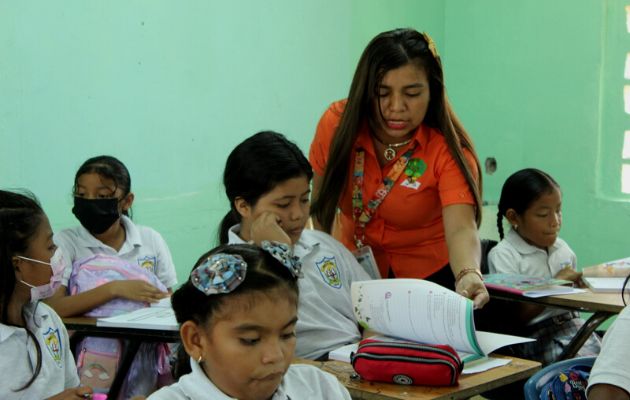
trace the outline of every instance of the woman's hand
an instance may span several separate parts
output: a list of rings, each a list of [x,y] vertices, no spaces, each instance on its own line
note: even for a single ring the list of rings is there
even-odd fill
[[[473,300],[474,309],[480,309],[490,300],[489,294],[479,275],[473,272],[470,272],[463,275],[456,283],[456,292],[465,297]]]
[[[153,303],[155,303],[164,298],[169,296],[169,292],[163,292],[154,286],[142,280],[121,280],[107,283],[110,287],[113,297],[123,298],[134,301]]]
[[[80,400],[90,399],[93,392],[91,387],[87,386],[80,386],[73,388],[67,389],[60,393],[54,396],[48,398],[47,400],[75,400],[82,399]]]
[[[554,278],[559,279],[566,280],[574,282],[575,286],[580,287],[586,287],[586,286],[582,279],[582,273],[575,270],[571,267],[565,267],[556,274]]]
[[[275,241],[287,244],[288,245],[292,245],[292,241],[285,231],[282,229],[280,219],[276,214],[268,211],[264,212],[253,221],[250,229],[250,233],[249,237],[253,240],[256,245],[260,246],[262,241],[266,240],[269,241]]]

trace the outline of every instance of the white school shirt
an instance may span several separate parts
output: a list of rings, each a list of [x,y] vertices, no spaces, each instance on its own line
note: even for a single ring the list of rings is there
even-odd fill
[[[369,276],[348,250],[331,236],[323,232],[315,230],[304,230],[294,248],[294,254],[300,259],[304,276],[299,281],[299,291],[298,320],[296,326],[297,343],[295,352],[297,358],[316,359],[343,345],[357,342],[362,338],[353,311],[350,288],[352,282],[370,280]],[[241,225],[231,227],[228,233],[230,244],[246,243],[238,234]]]
[[[282,382],[270,400],[351,400],[350,395],[345,387],[332,375],[312,366],[299,364],[290,366],[283,378]],[[197,362],[190,360],[192,372],[183,376],[174,384],[163,388],[150,395],[147,400],[236,400],[217,388],[208,378]]]
[[[625,307],[611,326],[604,336],[600,353],[596,360],[589,376],[587,394],[591,387],[597,384],[610,384],[621,388],[630,393],[630,317],[630,307]]]
[[[575,254],[564,240],[557,238],[554,244],[548,248],[548,252],[542,249],[527,243],[517,232],[510,228],[506,236],[488,254],[489,273],[504,273],[519,274],[537,277],[552,278],[561,270],[567,266],[576,269],[577,265],[577,259]],[[548,308],[529,322],[529,326],[553,316],[566,313],[566,311]]]
[[[80,383],[74,359],[69,348],[69,341],[66,329],[58,315],[46,304],[41,302],[26,304],[25,309],[27,327],[35,336],[41,348],[41,369],[36,379],[27,389],[17,392],[11,391],[24,385],[32,376],[37,363],[37,354],[35,345],[24,328],[0,324],[0,399],[7,400],[13,400],[22,399],[27,400],[48,398],[70,388],[77,387]]]
[[[137,225],[125,215],[120,218],[126,233],[125,241],[118,252],[111,247],[106,245],[95,237],[81,225],[63,230],[54,236],[54,241],[62,250],[64,255],[68,261],[67,267],[63,274],[62,285],[68,287],[68,281],[72,272],[72,263],[78,260],[82,260],[97,254],[102,254],[120,257],[126,261],[137,265],[155,274],[162,283],[168,288],[172,288],[177,282],[176,273],[171,254],[165,241],[159,233],[148,227]]]

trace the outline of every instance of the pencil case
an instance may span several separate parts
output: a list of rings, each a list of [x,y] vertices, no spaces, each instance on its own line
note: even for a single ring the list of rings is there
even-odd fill
[[[359,344],[357,352],[351,355],[351,362],[354,369],[362,378],[368,381],[375,381],[408,385],[448,386],[456,385],[460,374],[463,368],[463,364],[454,349],[448,345],[431,345],[399,341],[387,341],[375,339],[364,339]]]

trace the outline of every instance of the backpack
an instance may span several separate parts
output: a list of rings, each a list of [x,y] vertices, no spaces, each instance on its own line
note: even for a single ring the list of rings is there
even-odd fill
[[[74,262],[68,286],[71,295],[77,294],[116,280],[143,280],[163,291],[167,290],[153,273],[115,256],[98,254]],[[81,384],[91,386],[95,393],[107,393],[117,373],[121,359],[123,346],[122,340],[97,337],[86,337],[77,345],[77,367]],[[130,367],[121,393],[123,399],[138,395],[147,395],[156,389],[156,384],[161,377],[170,375],[170,367],[168,360],[170,352],[167,345],[163,343],[142,343]],[[105,317],[117,315],[148,306],[148,304],[121,298],[117,298],[99,306],[84,315],[92,317]]]
[[[577,365],[561,371],[542,387],[539,396],[539,400],[586,400],[586,391],[588,384],[588,379],[590,374],[591,366]]]

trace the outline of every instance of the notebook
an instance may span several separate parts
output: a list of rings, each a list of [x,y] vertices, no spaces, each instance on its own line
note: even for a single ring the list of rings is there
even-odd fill
[[[593,292],[616,293],[621,293],[623,286],[624,282],[626,278],[618,277],[583,277],[582,279]],[[628,288],[630,290],[630,284]]]

